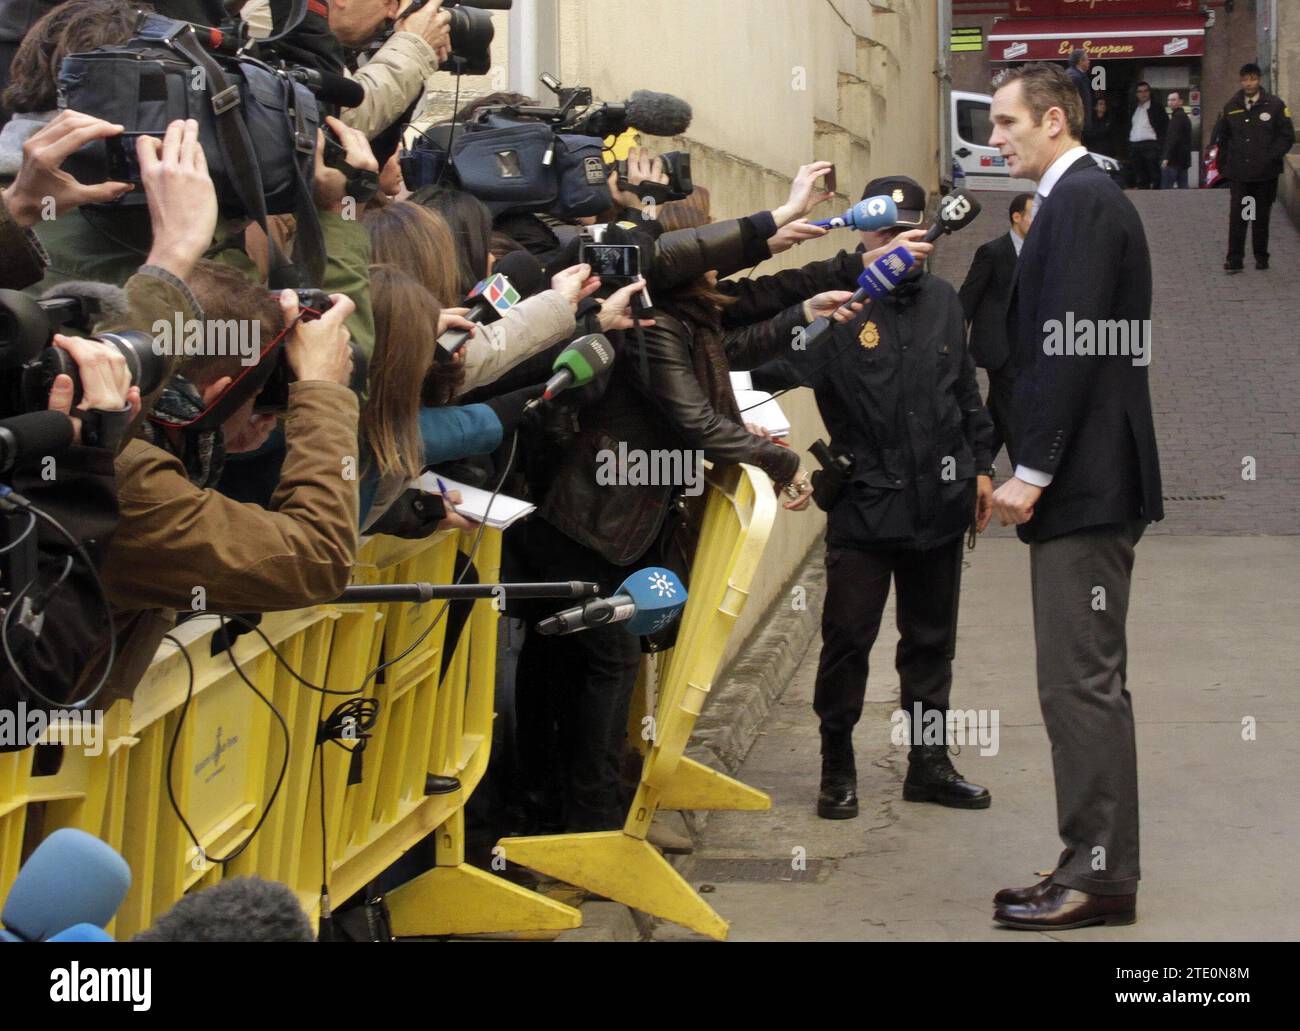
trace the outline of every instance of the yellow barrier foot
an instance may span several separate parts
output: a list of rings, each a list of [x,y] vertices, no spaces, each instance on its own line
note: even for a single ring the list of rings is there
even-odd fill
[[[698,810],[768,810],[772,807],[769,795],[686,757],[682,757],[657,799],[659,809]]]
[[[498,843],[508,861],[538,871],[655,916],[667,919],[718,940],[725,940],[729,926],[649,843],[620,831],[597,832],[503,839]]]
[[[567,930],[581,926],[581,913],[577,910],[468,865],[433,868],[386,894],[394,934],[399,937],[409,937],[460,934]]]

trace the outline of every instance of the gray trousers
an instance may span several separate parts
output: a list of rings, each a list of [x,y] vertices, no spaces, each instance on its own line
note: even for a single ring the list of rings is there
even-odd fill
[[[1065,846],[1053,875],[1053,882],[1096,895],[1134,894],[1139,878],[1138,798],[1135,736],[1130,693],[1126,686],[1126,622],[1135,546],[1145,528],[1144,522],[1093,527],[1031,545],[1031,577],[1040,706],[1051,745],[1055,781],[1059,834]]]

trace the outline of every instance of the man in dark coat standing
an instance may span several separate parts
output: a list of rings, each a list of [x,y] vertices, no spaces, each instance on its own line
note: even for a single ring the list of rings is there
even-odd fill
[[[1191,147],[1191,125],[1189,117],[1183,107],[1181,91],[1173,90],[1167,95],[1167,102],[1170,109],[1170,118],[1166,134],[1161,165],[1161,189],[1177,188],[1187,189]]]
[[[976,251],[971,266],[959,292],[964,317],[970,331],[970,351],[977,367],[985,369],[990,382],[986,404],[995,430],[990,452],[994,459],[1007,438],[1007,421],[1010,408],[1012,384],[1006,328],[1007,306],[1015,276],[1016,263],[1033,219],[1033,193],[1022,193],[1013,198],[1009,207],[1010,229],[1007,233],[983,244]]]
[[[1076,91],[1060,66],[1036,64],[1006,72],[993,98],[991,143],[1007,158],[1011,175],[1037,180],[1037,210],[1019,262],[1007,319],[1015,381],[1009,449],[1016,474],[994,492],[995,514],[1029,544],[1039,700],[1052,748],[1060,836],[1065,846],[1050,877],[1026,889],[1004,889],[995,895],[995,921],[1019,929],[1057,929],[1134,921],[1139,874],[1137,772],[1133,713],[1126,681],[1126,623],[1135,547],[1147,524],[1163,517],[1159,468],[1147,375],[1152,288],[1150,256],[1141,220],[1133,205],[1079,144],[1083,118]]]
[[[1135,100],[1130,119],[1128,154],[1134,187],[1141,189],[1159,189],[1161,182],[1160,167],[1162,144],[1168,124],[1168,116],[1163,105],[1154,94],[1148,82],[1142,81],[1135,86]]]
[[[1240,71],[1241,90],[1228,101],[1216,130],[1222,156],[1225,160],[1224,176],[1231,182],[1229,245],[1224,270],[1231,274],[1242,271],[1247,224],[1252,225],[1252,242],[1257,270],[1269,268],[1269,224],[1272,204],[1276,198],[1278,176],[1283,172],[1283,158],[1295,143],[1295,131],[1287,105],[1277,96],[1268,94],[1261,88],[1261,71],[1258,65],[1248,62]]]

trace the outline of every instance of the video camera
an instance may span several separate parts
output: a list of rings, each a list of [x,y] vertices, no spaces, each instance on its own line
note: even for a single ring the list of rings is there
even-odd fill
[[[73,383],[73,408],[81,403],[82,387],[76,363],[67,352],[53,345],[53,333],[63,330],[73,335],[89,336],[91,326],[100,310],[94,298],[79,296],[58,296],[37,301],[17,291],[0,290],[0,418],[46,409],[55,378],[60,374],[69,375]],[[111,344],[121,352],[131,373],[131,382],[145,395],[160,386],[166,366],[163,357],[155,352],[153,335],[138,331],[97,334],[90,338]]]
[[[513,0],[473,0],[473,4],[460,0],[444,0],[441,9],[451,14],[451,55],[439,65],[439,70],[458,75],[486,75],[491,69],[490,45],[494,37],[494,28],[489,11],[511,11]],[[383,47],[395,30],[390,26],[366,46],[366,53],[373,54]],[[430,0],[412,0],[393,21],[399,21],[427,6]]]
[[[98,183],[121,177],[139,179],[134,154],[135,136],[164,134],[171,121],[193,118],[199,123],[199,137],[223,217],[250,218],[266,229],[268,214],[294,213],[298,224],[293,265],[271,244],[271,285],[294,287],[321,281],[324,265],[324,246],[312,195],[317,130],[322,122],[321,103],[357,87],[341,76],[259,60],[252,53],[270,42],[246,43],[241,35],[143,12],[130,41],[64,57],[58,79],[60,105],[125,127],[122,138],[91,141],[69,157],[64,168],[83,183]],[[141,209],[148,203],[144,191],[134,190],[108,205],[93,205],[95,211]]]
[[[430,184],[453,186],[478,197],[496,215],[511,212],[545,212],[562,219],[600,214],[612,205],[607,182],[610,168],[604,161],[604,139],[633,128],[653,136],[676,136],[686,131],[692,118],[689,104],[673,95],[637,90],[625,101],[594,106],[590,87],[564,87],[553,76],[543,75],[540,80],[557,96],[556,106],[502,104],[481,108],[473,121],[460,126],[452,122],[423,131],[412,149],[398,154],[404,181],[411,190]],[[688,155],[676,153],[668,157],[670,200],[686,196],[692,188]]]

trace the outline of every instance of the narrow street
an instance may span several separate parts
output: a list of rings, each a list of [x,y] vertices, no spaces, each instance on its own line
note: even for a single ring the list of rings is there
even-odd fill
[[[967,745],[954,760],[960,772],[993,792],[993,808],[972,813],[901,801],[907,747],[890,744],[890,720],[897,703],[892,611],[887,611],[873,655],[867,705],[855,736],[863,814],[854,821],[822,821],[815,814],[820,745],[811,702],[820,641],[815,638],[738,772],[740,779],[772,794],[770,813],[713,813],[682,872],[732,924],[731,940],[797,940],[1284,939],[1294,936],[1294,907],[1278,901],[1300,845],[1295,819],[1295,771],[1300,762],[1300,644],[1296,614],[1300,609],[1300,440],[1296,396],[1300,359],[1294,312],[1300,289],[1300,235],[1280,211],[1273,212],[1273,270],[1228,277],[1221,271],[1227,192],[1130,193],[1142,214],[1152,246],[1155,294],[1152,382],[1168,516],[1139,544],[1129,622],[1129,680],[1137,721],[1142,814],[1143,879],[1137,925],[1047,934],[1012,932],[992,924],[991,895],[1000,887],[1032,883],[1051,867],[1058,851],[1049,747],[1036,698],[1026,549],[1008,530],[991,529],[970,557],[965,571],[952,706],[988,710],[999,718],[996,755]],[[1005,230],[1007,194],[981,194],[985,213],[966,233],[943,241],[934,271],[959,285],[977,244]],[[823,582],[819,549],[797,581],[819,600]],[[659,925],[657,941],[692,937],[679,927]],[[1256,479],[1242,479],[1246,457],[1254,458]]]

